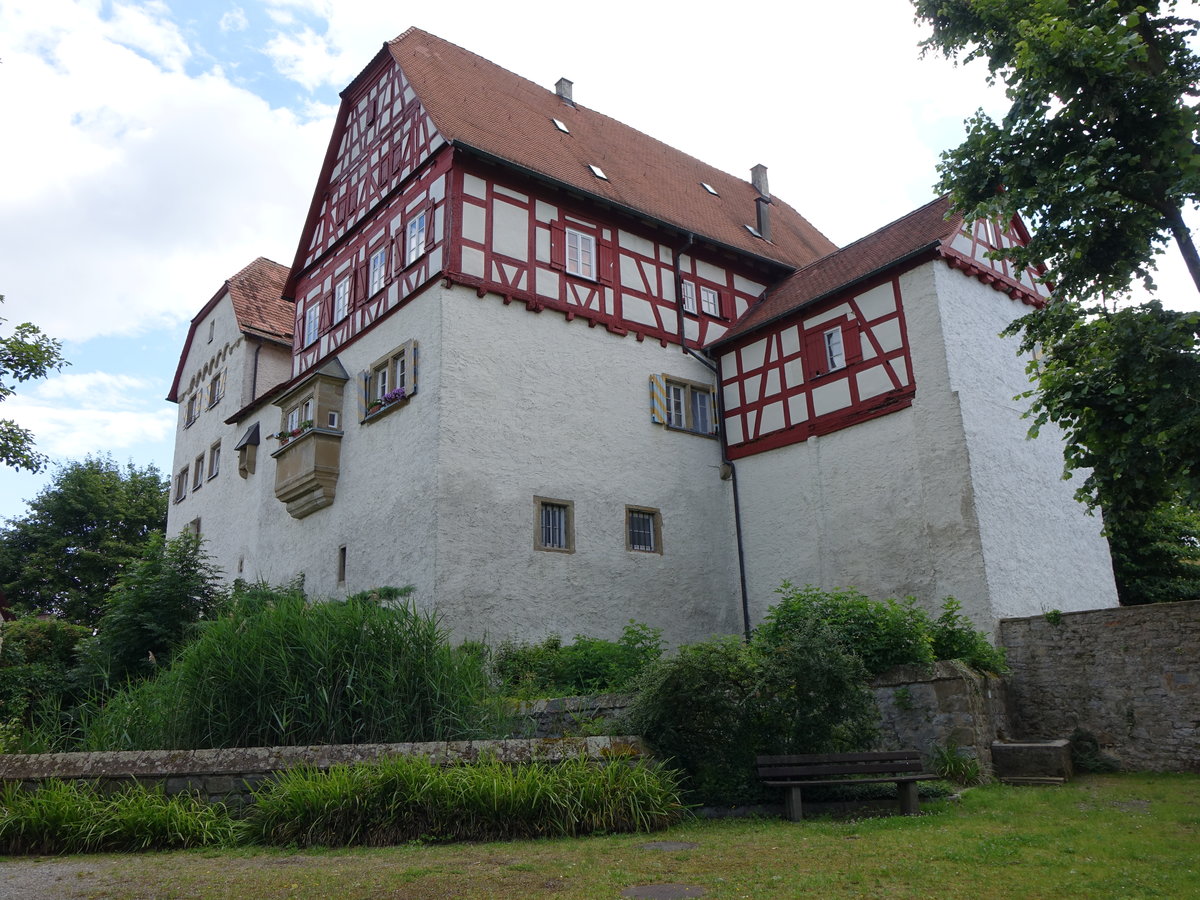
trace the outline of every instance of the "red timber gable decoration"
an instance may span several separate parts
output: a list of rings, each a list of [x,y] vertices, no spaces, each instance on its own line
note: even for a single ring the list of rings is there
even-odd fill
[[[964,224],[961,217],[950,215],[948,198],[941,198],[878,231],[802,269],[772,290],[724,336],[708,347],[720,364],[724,431],[730,458],[735,459],[805,440],[911,406],[915,391],[899,276],[918,265],[939,258],[1014,299],[1035,306],[1043,304],[1049,293],[1032,270],[1017,275],[1005,261],[989,259],[986,252],[1029,239],[1019,219],[1002,228],[986,222]]]

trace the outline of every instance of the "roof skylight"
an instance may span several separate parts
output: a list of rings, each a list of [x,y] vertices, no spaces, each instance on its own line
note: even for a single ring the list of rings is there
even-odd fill
[[[552,118],[552,122],[559,131],[569,134],[570,133],[569,129],[565,123],[560,120],[556,118]]]
[[[607,176],[599,166],[589,164],[589,168],[594,176],[603,180],[608,180]]]
[[[757,238],[764,239],[762,235],[759,230],[754,227],[747,224],[744,226],[748,232]]]
[[[709,193],[714,196],[719,196],[717,190],[707,183],[701,181],[701,186]]]

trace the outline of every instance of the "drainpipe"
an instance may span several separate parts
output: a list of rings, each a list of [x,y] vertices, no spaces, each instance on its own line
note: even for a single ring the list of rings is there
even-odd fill
[[[692,247],[695,241],[694,235],[688,232],[686,241],[673,252],[673,265],[675,285],[677,317],[677,332],[683,352],[693,357],[717,376],[716,404],[717,428],[722,463],[721,470],[721,479],[731,481],[734,510],[736,543],[739,573],[740,598],[745,640],[750,641],[751,628],[746,575],[744,544],[736,466],[728,457],[726,437],[723,426],[724,409],[721,373],[719,363],[696,351],[688,345],[684,332],[682,279],[679,258]]]
[[[257,394],[257,379],[259,363],[259,356],[262,346],[262,342],[261,338],[256,338],[256,345],[253,359],[250,401],[256,400]]]

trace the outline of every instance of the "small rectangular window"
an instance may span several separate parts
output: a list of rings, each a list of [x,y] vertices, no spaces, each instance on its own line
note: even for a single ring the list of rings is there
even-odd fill
[[[347,565],[347,547],[343,545],[338,549],[337,580],[340,585],[346,581]]]
[[[197,420],[200,408],[200,397],[198,393],[194,393],[189,397],[187,402],[186,425],[189,426]]]
[[[299,407],[295,407],[288,411],[286,421],[286,431],[291,432],[299,429],[300,422],[300,411]]]
[[[375,361],[368,370],[369,374],[365,380],[365,393],[364,398],[367,416],[371,416],[385,409],[396,408],[416,393],[416,341],[408,341],[385,357]]]
[[[574,551],[573,520],[573,503],[569,501],[557,500],[535,497],[535,549],[570,553]]]
[[[177,503],[183,500],[186,496],[189,476],[189,471],[188,467],[184,467],[176,476],[174,501]]]
[[[224,389],[225,373],[222,371],[213,377],[210,382],[207,389],[207,394],[208,398],[207,403],[208,408],[211,408],[217,404],[223,396]]]
[[[202,484],[203,480],[204,458],[204,454],[200,454],[196,458],[194,462],[192,490],[197,490]]]
[[[700,289],[701,310],[708,315],[716,317],[720,315],[719,302],[719,294],[716,290],[703,286]]]
[[[305,310],[304,331],[304,346],[310,346],[315,343],[319,336],[320,304],[315,302]]]
[[[406,248],[405,265],[411,265],[425,252],[428,211],[422,211],[408,222],[406,233]]]
[[[349,308],[350,284],[350,277],[348,276],[340,280],[336,285],[334,293],[333,318],[333,322],[339,322],[347,317]]]
[[[696,301],[696,293],[695,286],[692,282],[684,281],[682,285],[683,308],[685,312],[696,314],[697,310]]]
[[[686,401],[687,389],[684,385],[668,383],[666,387],[667,403],[667,424],[674,427],[687,428],[687,406]]]
[[[369,293],[373,295],[384,288],[386,277],[387,247],[385,246],[371,254],[369,265]]]
[[[660,512],[656,509],[626,506],[626,528],[627,550],[661,554],[661,521]]]
[[[207,342],[212,343],[214,339],[215,333],[215,319],[214,321],[210,321],[209,325]]]
[[[570,274],[594,280],[596,276],[596,240],[594,236],[567,227],[565,232],[566,244],[566,271]]]
[[[842,331],[839,327],[824,332],[824,343],[827,363],[830,371],[845,367],[845,358]]]
[[[713,432],[711,409],[712,395],[704,391],[691,391],[691,419],[690,424],[691,430],[706,434]]]
[[[220,462],[220,441],[210,446],[208,469],[208,477],[210,480],[218,475]]]
[[[715,434],[715,404],[711,386],[664,376],[652,376],[652,421],[675,428],[705,435]],[[656,391],[661,391],[661,404],[656,397]]]

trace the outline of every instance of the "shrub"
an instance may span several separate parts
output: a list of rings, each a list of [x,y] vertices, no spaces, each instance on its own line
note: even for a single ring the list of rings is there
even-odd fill
[[[0,624],[0,713],[4,727],[0,734],[0,753],[44,752],[61,749],[61,708],[73,702],[74,693],[69,676],[77,646],[89,633],[88,628],[54,620],[45,620],[30,617]]]
[[[644,737],[657,755],[680,767],[687,774],[687,785],[696,797],[708,802],[743,803],[763,796],[754,773],[754,757],[763,753],[795,753],[858,749],[870,740],[875,711],[860,662],[816,628],[806,626],[791,629],[772,642],[755,638],[749,645],[732,636],[681,647],[677,655],[653,663],[636,683],[637,692],[626,715],[629,726]]]
[[[170,668],[156,678],[115,695],[88,725],[87,745],[91,749],[204,748],[213,747],[447,740],[480,736],[493,732],[498,710],[486,674],[478,659],[451,647],[435,617],[408,604],[381,605],[375,597],[403,597],[407,591],[383,590],[354,596],[343,602],[307,603],[294,588],[273,592],[261,586],[239,594],[226,616],[206,624],[195,641],[180,651]]]
[[[579,835],[597,832],[647,831],[668,826],[684,814],[673,774],[654,763],[617,761],[599,765],[580,758],[552,764],[533,763],[511,766],[489,758],[474,764],[440,767],[423,758],[395,757],[368,764],[332,767],[326,772],[304,767],[289,769],[258,792],[244,825],[246,836],[258,842],[304,846],[389,845],[418,840],[490,840]]]
[[[0,791],[0,854],[54,854],[88,852],[122,852],[155,849],[169,849],[232,844],[235,828],[223,805],[209,805],[185,793],[167,797],[160,791],[136,786],[105,796],[93,785],[51,780],[34,791],[23,790],[19,784],[9,784]]]
[[[551,636],[536,644],[504,641],[493,654],[492,667],[504,690],[513,696],[530,697],[583,694],[623,690],[651,662],[661,656],[663,644],[660,630],[631,620],[617,642],[577,635],[571,644],[565,646],[559,636]]]
[[[980,671],[1003,674],[1008,671],[1004,647],[993,645],[982,632],[976,630],[970,620],[960,613],[961,605],[954,598],[947,598],[940,615],[932,624],[932,646],[936,660],[959,660]]]

